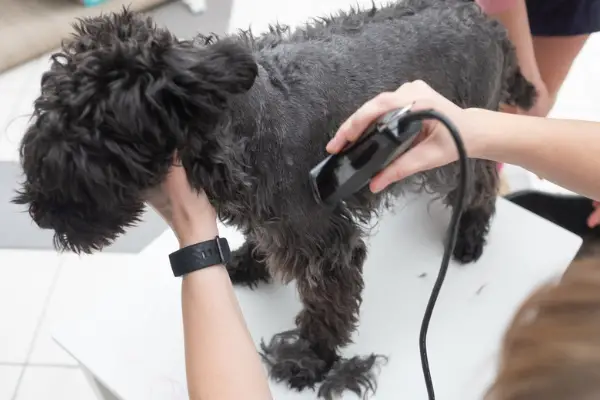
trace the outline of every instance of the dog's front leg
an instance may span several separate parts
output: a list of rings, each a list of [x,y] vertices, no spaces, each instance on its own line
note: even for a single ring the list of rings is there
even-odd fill
[[[319,392],[319,398],[331,399],[348,389],[360,395],[369,390],[374,390],[375,379],[371,370],[379,358],[373,354],[365,358],[355,357],[347,360],[339,357],[339,348],[351,343],[351,336],[357,325],[363,287],[362,266],[366,256],[366,246],[361,239],[358,244],[352,247],[346,246],[346,256],[320,259],[318,263],[309,264],[304,268],[293,268],[300,274],[296,278],[299,293],[304,307],[296,319],[297,329],[275,335],[268,345],[262,343],[262,356],[270,368],[270,374],[276,381],[285,382],[293,389],[300,390],[307,388],[314,388],[317,383],[322,382]]]
[[[256,247],[249,238],[243,245],[232,253],[232,257],[230,261],[226,266],[231,280],[234,285],[245,285],[251,288],[256,287],[260,282],[268,283],[271,278],[267,269],[262,253]]]

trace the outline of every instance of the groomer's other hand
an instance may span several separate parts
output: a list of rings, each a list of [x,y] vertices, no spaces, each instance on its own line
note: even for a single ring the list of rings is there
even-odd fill
[[[394,109],[401,108],[413,103],[413,110],[433,109],[447,116],[458,128],[469,154],[476,141],[475,129],[470,122],[465,110],[456,105],[438,93],[423,81],[415,81],[402,85],[397,91],[382,93],[366,103],[353,114],[347,121],[343,123],[334,137],[327,146],[327,151],[332,154],[341,151],[347,144],[357,140],[373,121],[382,115]],[[443,124],[434,120],[425,120],[423,124],[423,129],[412,148],[391,164],[371,181],[370,188],[374,193],[382,190],[392,183],[403,179],[416,173],[444,165],[456,160],[458,156],[453,139]]]
[[[218,234],[215,211],[204,192],[198,193],[190,187],[185,170],[176,159],[165,180],[159,187],[150,191],[147,201],[159,214],[172,229],[179,241],[181,248],[186,246],[215,238]]]

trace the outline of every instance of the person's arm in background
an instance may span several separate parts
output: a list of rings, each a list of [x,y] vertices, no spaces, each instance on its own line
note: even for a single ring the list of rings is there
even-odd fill
[[[222,264],[202,269],[185,275],[182,281],[182,305],[187,383],[190,400],[241,400],[271,400],[271,396],[266,374],[255,346],[245,323],[226,268]],[[179,241],[180,248],[213,239],[218,235],[215,212],[204,193],[198,194],[190,188],[184,168],[180,166],[173,166],[166,180],[161,187],[151,193],[148,201],[171,227]]]
[[[549,107],[550,101],[547,88],[539,69],[535,54],[533,42],[525,0],[476,0],[477,3],[487,15],[495,19],[504,25],[508,33],[509,38],[515,47],[519,64],[523,74],[536,88],[538,92],[538,98],[536,104],[532,109],[524,112],[529,115],[540,116],[546,116]],[[517,109],[511,110],[508,106],[504,106],[503,111],[517,112]]]
[[[414,103],[413,109],[434,109],[445,115],[456,124],[466,147],[467,154],[471,157],[519,165],[568,189],[596,200],[600,199],[600,123],[580,121],[550,119],[510,114],[479,109],[463,109],[446,99],[421,80],[402,85],[396,92],[384,93],[367,102],[343,124],[327,147],[328,152],[337,153],[349,142],[355,141],[375,119],[387,112]],[[436,121],[424,121],[423,129],[415,146],[399,158],[372,180],[370,187],[372,191],[379,191],[393,183],[416,173],[445,165],[458,159],[454,142],[444,126]]]

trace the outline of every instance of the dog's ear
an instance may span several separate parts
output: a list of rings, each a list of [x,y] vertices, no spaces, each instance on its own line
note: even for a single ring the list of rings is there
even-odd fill
[[[208,84],[213,85],[221,90],[230,94],[239,94],[244,93],[252,87],[258,74],[258,66],[252,54],[246,46],[232,39],[224,39],[208,45],[203,50],[199,56],[199,62],[193,70],[201,75],[202,79]]]
[[[173,82],[171,92],[183,108],[179,107],[178,112],[183,114],[187,121],[191,120],[198,131],[205,133],[212,129],[226,109],[232,96],[246,93],[253,85],[258,73],[258,67],[250,50],[242,44],[232,39],[223,39],[207,45],[199,45],[197,40],[180,42],[164,55],[163,60]]]

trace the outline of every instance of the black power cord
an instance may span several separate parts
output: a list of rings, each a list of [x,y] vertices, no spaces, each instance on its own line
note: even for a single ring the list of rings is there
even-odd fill
[[[404,118],[407,122],[419,120],[436,120],[445,126],[452,137],[457,149],[460,168],[460,174],[457,194],[448,230],[447,240],[439,272],[433,287],[422,321],[419,339],[420,353],[423,373],[428,394],[429,400],[435,400],[435,394],[431,374],[427,352],[427,335],[430,322],[435,305],[448,270],[450,260],[456,243],[460,219],[463,213],[467,194],[467,184],[470,178],[467,163],[468,158],[463,141],[456,126],[444,115],[434,110],[429,109],[420,111],[412,111]]]

